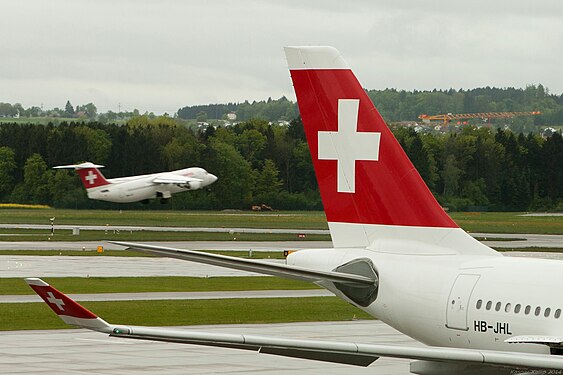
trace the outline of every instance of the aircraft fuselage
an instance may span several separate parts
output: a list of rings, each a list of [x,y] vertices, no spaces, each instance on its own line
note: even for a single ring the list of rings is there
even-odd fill
[[[549,346],[534,344],[511,344],[504,342],[508,338],[521,335],[550,336],[563,331],[562,302],[558,285],[563,285],[563,262],[550,260],[497,256],[408,255],[376,252],[365,248],[305,250],[290,254],[288,264],[309,268],[331,270],[356,258],[370,259],[375,266],[379,279],[378,295],[375,301],[367,307],[358,305],[330,283],[319,283],[340,297],[405,334],[427,345],[448,347],[469,348],[549,354]]]
[[[151,199],[162,198],[170,198],[172,194],[184,191],[200,189],[213,183],[217,179],[214,175],[210,174],[201,168],[194,167],[176,171],[110,179],[106,179],[110,184],[87,189],[88,198],[93,199],[121,203],[128,203]],[[193,182],[185,183],[155,184],[153,180],[159,176],[169,175],[179,175],[192,177],[202,180]]]

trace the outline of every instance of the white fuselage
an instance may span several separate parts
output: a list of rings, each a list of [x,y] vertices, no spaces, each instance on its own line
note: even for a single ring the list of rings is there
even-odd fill
[[[510,337],[524,335],[542,335],[551,336],[563,334],[563,318],[559,309],[563,309],[563,300],[559,295],[563,281],[563,261],[495,256],[445,255],[408,255],[377,252],[365,249],[342,249],[310,250],[293,253],[288,258],[288,263],[304,267],[329,270],[356,258],[369,258],[376,267],[379,278],[379,289],[377,299],[367,307],[359,306],[345,296],[330,283],[322,285],[344,299],[407,335],[427,345],[550,354],[548,346],[533,344],[510,344],[503,342]]]
[[[126,203],[158,198],[170,198],[172,194],[184,191],[200,189],[211,184],[217,180],[217,177],[198,167],[193,167],[175,171],[136,176],[107,179],[110,184],[87,189],[87,194],[90,199],[102,200],[111,202]],[[175,175],[185,176],[198,179],[202,181],[186,183],[174,183],[158,184],[153,182],[158,176],[173,176]]]

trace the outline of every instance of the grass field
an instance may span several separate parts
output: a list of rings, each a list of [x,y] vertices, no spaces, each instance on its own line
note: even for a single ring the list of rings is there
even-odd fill
[[[49,217],[56,217],[55,224],[90,225],[132,225],[155,226],[206,227],[231,228],[279,228],[302,229],[328,229],[326,218],[323,212],[276,212],[264,213],[242,212],[207,212],[159,211],[63,210],[55,209],[1,209],[0,214],[0,223],[50,224]],[[508,212],[460,213],[454,212],[449,215],[464,229],[470,232],[503,233],[518,233],[563,234],[563,217],[559,216],[529,217],[520,213]],[[170,233],[158,234],[142,234],[150,237],[141,238],[141,233],[133,232],[131,238],[149,240],[151,236],[167,236],[171,239],[178,239],[176,235],[181,236],[194,235],[187,238],[201,239],[200,235],[190,234],[174,234]],[[216,233],[218,237],[223,236],[228,239],[233,236],[226,233]],[[120,239],[129,239],[122,231]],[[69,235],[74,241],[78,238],[64,233],[60,235]],[[268,240],[276,236],[267,234]],[[242,235],[238,235],[236,239],[240,239]],[[308,240],[315,237],[308,236]],[[210,236],[205,233],[201,236]]]
[[[126,225],[161,226],[203,227],[248,228],[277,228],[312,229],[328,229],[324,212],[273,212],[265,213],[243,212],[223,212],[195,211],[191,212],[177,211],[159,211],[83,210],[44,209],[37,210],[24,209],[2,209],[0,213],[0,223],[50,224],[49,217],[56,217],[55,224]]]
[[[55,230],[54,236],[52,236],[50,230],[40,229],[0,229],[0,241],[7,241],[95,241],[108,240],[142,242],[143,241],[297,241],[331,241],[330,235],[316,234],[308,234],[303,238],[299,238],[297,234],[269,233],[242,233],[236,232],[232,233],[222,232],[213,233],[207,232],[182,232],[134,231],[108,231],[80,230],[80,235],[72,235],[72,230],[60,229]]]
[[[83,302],[83,305],[110,323],[136,325],[167,326],[213,324],[270,323],[320,321],[340,321],[358,319],[374,319],[367,314],[336,297],[308,297],[306,298],[283,298],[210,300],[152,301]],[[65,324],[43,303],[15,303],[13,304],[0,304],[0,330],[47,329],[71,328]]]
[[[504,212],[500,212],[466,213],[459,212],[450,214],[454,221],[468,232],[499,233],[558,234],[563,234],[563,216],[522,216],[522,213]]]
[[[186,325],[242,323],[261,323],[371,319],[368,315],[335,297],[316,297],[316,298],[153,301],[87,302],[85,306],[111,322],[142,325]],[[32,209],[0,209],[0,223],[49,224],[49,217],[56,216],[56,224],[89,225],[122,225],[253,228],[327,229],[326,217],[323,212],[288,212],[264,213],[238,212],[234,213],[212,212],[134,211]],[[317,287],[313,284],[270,277],[224,277],[210,278],[166,277],[130,278],[46,278],[48,282],[66,293],[84,293],[214,291],[310,289]],[[451,213],[455,221],[470,232],[563,234],[563,217],[528,217],[515,213]],[[267,240],[297,240],[296,235],[221,233],[137,232],[90,231],[82,230],[80,236],[73,236],[70,230],[57,230],[52,240],[72,241],[109,239],[129,241],[172,240],[184,241],[199,240],[252,241]],[[21,304],[0,304],[0,330],[68,328],[43,303],[25,303]],[[58,255],[111,256],[142,256],[145,254],[129,251],[107,251],[101,254],[90,251],[1,251],[0,255]],[[1,229],[0,241],[33,240],[43,241],[50,236],[47,230]],[[1,294],[32,294],[31,289],[20,279],[0,279]],[[281,252],[271,253],[254,252],[253,258],[281,257]],[[328,235],[308,235],[306,240],[330,240]],[[236,256],[248,256],[247,252],[224,252]]]
[[[77,277],[55,278],[44,278],[44,280],[65,293],[72,294],[107,293],[169,292],[190,292],[223,291],[264,290],[296,290],[319,289],[315,284],[304,282],[273,277],[260,276],[238,277],[213,277],[209,278],[187,277],[168,277],[110,277],[106,278],[98,277],[81,278]],[[34,294],[33,290],[20,278],[0,278],[0,289],[3,295],[29,295]]]

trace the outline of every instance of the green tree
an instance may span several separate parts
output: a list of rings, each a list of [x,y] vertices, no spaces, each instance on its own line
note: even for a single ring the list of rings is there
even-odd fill
[[[282,186],[282,182],[279,178],[279,172],[274,162],[269,159],[265,159],[264,166],[257,178],[255,188],[254,195],[256,199],[254,199],[255,203],[270,203],[274,199],[280,191]]]
[[[26,160],[24,168],[24,183],[27,193],[28,203],[43,204],[49,204],[51,200],[50,182],[52,178],[52,171],[48,169],[47,165],[40,154],[33,154]]]
[[[90,119],[94,119],[97,115],[97,108],[93,103],[89,103],[87,104],[78,106],[78,111],[82,111],[85,112],[86,117],[87,117]]]
[[[459,180],[463,171],[456,165],[458,164],[454,155],[448,155],[445,162],[444,167],[441,174],[444,182],[444,186],[443,193],[444,197],[452,196],[456,194],[459,186]]]
[[[4,200],[12,191],[15,185],[14,171],[16,170],[17,166],[15,159],[15,152],[9,147],[0,147],[0,201]]]
[[[178,169],[185,168],[189,166],[196,166],[201,164],[201,155],[205,148],[205,145],[199,143],[195,137],[190,133],[183,131],[182,134],[175,137],[163,148],[162,152],[166,165],[166,169]]]
[[[212,173],[219,177],[219,181],[214,184],[212,189],[212,193],[216,198],[217,208],[249,208],[251,197],[251,188],[253,184],[253,177],[252,170],[249,164],[233,146],[217,141],[211,141],[209,147],[209,151],[207,154],[208,160],[206,168]]]
[[[208,116],[207,112],[201,111],[197,113],[196,117],[196,121],[199,122],[207,122],[208,118]]]
[[[256,129],[246,129],[237,137],[236,142],[235,140],[237,149],[246,160],[250,163],[252,167],[256,168],[261,166],[263,162],[261,157],[262,153],[266,146],[267,140],[265,136]]]
[[[75,113],[74,107],[72,105],[68,99],[65,106],[65,113],[67,117],[73,117]]]
[[[79,126],[74,128],[74,132],[84,138],[86,146],[85,160],[90,160],[96,163],[106,163],[109,159],[111,153],[112,143],[108,134],[103,129],[96,129],[86,126]]]

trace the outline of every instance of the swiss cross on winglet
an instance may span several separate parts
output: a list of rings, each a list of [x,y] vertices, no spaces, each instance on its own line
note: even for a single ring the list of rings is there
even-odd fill
[[[377,161],[379,158],[379,149],[381,133],[377,132],[358,132],[357,127],[358,121],[359,99],[338,99],[338,131],[318,131],[318,160],[338,160],[337,191],[341,193],[355,193],[356,161]]]
[[[55,297],[52,292],[49,291],[47,294],[47,298],[46,301],[51,304],[56,306],[60,311],[64,311],[64,307],[63,307],[65,304],[63,300]]]
[[[77,303],[42,280],[37,278],[29,278],[25,279],[28,284],[48,305],[57,315],[63,315],[75,318],[88,319],[95,319],[97,316]]]
[[[57,290],[39,278],[26,278],[25,281],[47,304],[58,316],[62,320],[68,324],[93,330],[106,333],[112,332],[114,326],[112,326],[73,300],[68,296]]]

